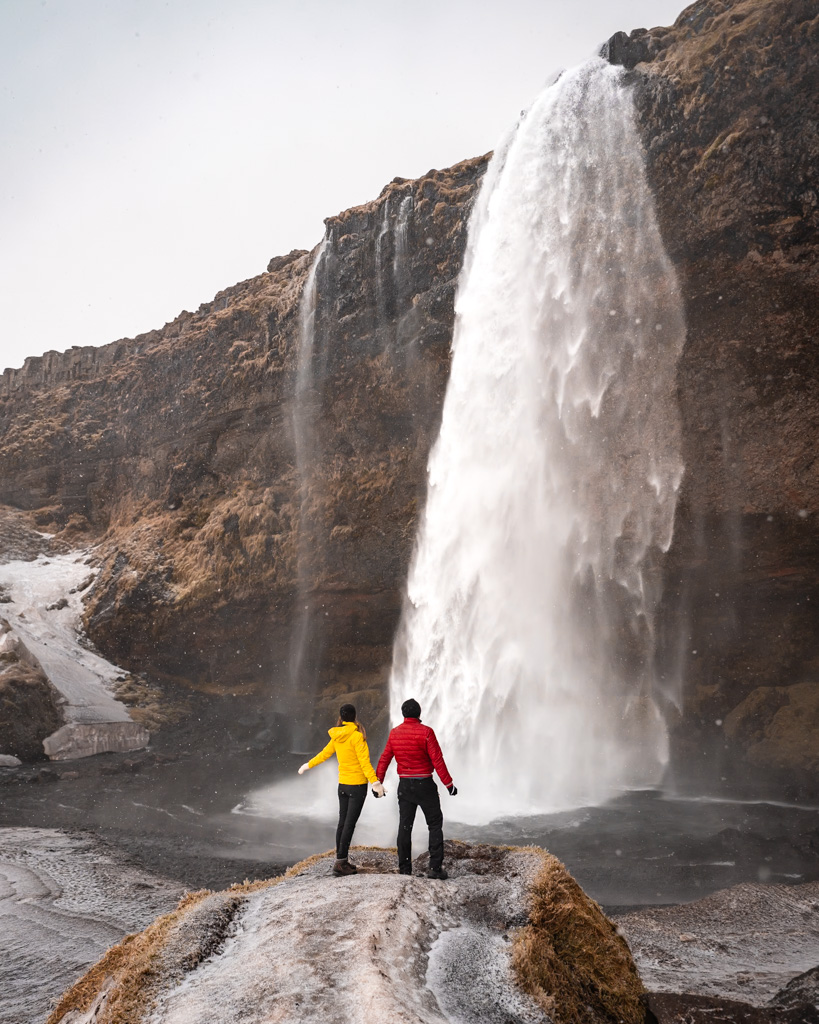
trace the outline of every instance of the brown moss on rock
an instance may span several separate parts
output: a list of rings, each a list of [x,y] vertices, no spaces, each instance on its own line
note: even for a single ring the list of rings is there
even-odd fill
[[[202,905],[212,894],[208,889],[184,895],[174,911],[160,917],[141,933],[128,935],[121,942],[114,946],[63,995],[48,1018],[46,1024],[58,1024],[71,1010],[82,1014],[89,1010],[104,993],[109,993],[95,1017],[95,1024],[131,1024],[141,1018],[143,1009],[150,1005],[151,994],[164,973],[161,968],[162,951],[193,909]]]
[[[645,1020],[644,990],[627,943],[596,903],[588,897],[562,864],[554,857],[544,852],[542,869],[532,887],[529,923],[517,932],[513,953],[513,963],[520,984],[558,1024],[595,1024],[602,1022],[641,1024]]]
[[[174,725],[184,720],[191,712],[190,702],[168,692],[154,682],[132,675],[128,675],[113,687],[114,696],[128,707],[131,719],[153,733],[165,726]]]
[[[793,772],[814,772],[819,770],[819,685],[810,681],[789,686],[757,688],[730,713],[725,721],[725,735],[743,750],[748,762],[759,768]]]

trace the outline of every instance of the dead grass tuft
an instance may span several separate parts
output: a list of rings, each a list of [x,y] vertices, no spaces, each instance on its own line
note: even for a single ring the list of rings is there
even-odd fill
[[[121,942],[114,946],[70,988],[64,993],[45,1023],[58,1024],[72,1009],[84,1014],[89,1010],[109,980],[114,980],[110,997],[95,1018],[95,1024],[138,1024],[148,997],[149,986],[145,984],[157,971],[161,952],[174,928],[192,907],[200,903],[211,893],[208,889],[184,894],[175,910],[158,918],[141,933],[128,935]]]
[[[596,903],[587,896],[561,863],[551,855],[542,853],[544,863],[531,889],[530,923],[517,933],[513,950],[513,965],[520,984],[558,1024],[594,1024],[603,1023],[642,1024],[646,1016],[642,998],[644,990],[627,944]]]

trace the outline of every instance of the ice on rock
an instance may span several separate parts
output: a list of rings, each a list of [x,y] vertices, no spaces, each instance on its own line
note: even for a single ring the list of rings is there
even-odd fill
[[[460,927],[442,932],[430,950],[426,982],[451,1024],[541,1024],[545,1015],[533,1002],[516,988],[509,963],[510,944],[508,938],[484,929]]]

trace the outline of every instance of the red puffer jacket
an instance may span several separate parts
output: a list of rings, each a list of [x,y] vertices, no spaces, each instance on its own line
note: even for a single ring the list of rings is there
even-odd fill
[[[381,782],[394,756],[395,758],[399,777],[431,776],[434,768],[445,786],[452,785],[452,779],[446,766],[438,741],[432,728],[423,725],[418,718],[404,718],[403,723],[391,730],[387,743],[377,765],[376,774]]]

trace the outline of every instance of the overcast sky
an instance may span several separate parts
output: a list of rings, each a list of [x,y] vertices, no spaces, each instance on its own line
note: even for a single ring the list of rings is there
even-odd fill
[[[222,288],[263,271],[270,257],[317,244],[323,234],[323,218],[375,197],[393,176],[413,177],[487,151],[557,69],[579,63],[614,31],[673,23],[685,0],[311,0],[0,0],[0,189],[0,370],[48,350],[101,344],[159,327],[185,309],[194,310]]]

